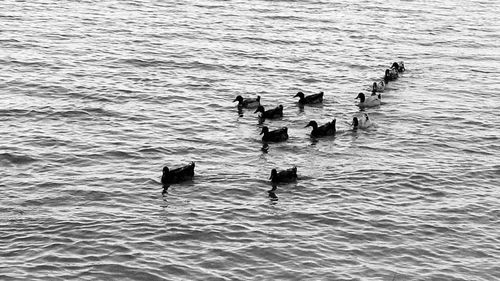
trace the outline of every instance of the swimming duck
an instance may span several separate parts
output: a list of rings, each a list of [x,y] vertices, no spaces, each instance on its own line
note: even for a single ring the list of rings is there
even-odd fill
[[[335,124],[336,126],[336,119],[332,119],[334,120],[318,127],[318,126],[317,122],[313,120],[309,122],[306,126],[307,127],[311,126],[312,127],[311,136],[314,137],[319,137],[331,135],[335,135],[336,131]]]
[[[268,110],[266,111],[262,105],[259,105],[254,113],[256,113],[260,112],[260,118],[267,119],[278,118],[283,116],[283,105],[280,105],[273,109]]]
[[[258,96],[255,98],[243,98],[242,96],[238,95],[233,102],[239,101],[238,102],[238,107],[241,108],[255,108],[259,106],[260,104],[260,96]]]
[[[293,97],[299,97],[299,104],[309,104],[322,103],[323,101],[324,92],[320,92],[320,93],[307,96],[305,96],[303,92],[299,92]]]
[[[276,169],[272,169],[270,179],[272,183],[285,183],[292,182],[297,180],[297,168],[296,166],[292,167],[292,168],[278,172]]]
[[[385,83],[382,79],[382,81],[376,82],[373,83],[372,88],[372,93],[375,92],[384,92],[385,88]]]
[[[270,132],[268,127],[264,126],[260,134],[262,135],[263,133],[262,141],[265,142],[278,142],[288,140],[287,127],[285,127],[275,130],[271,131]]]
[[[364,129],[369,127],[373,125],[373,123],[367,113],[362,113],[355,116],[353,118],[353,130],[362,129]]]
[[[404,62],[402,61],[398,62],[394,62],[391,67],[391,69],[395,70],[396,72],[401,73],[405,71],[405,69]]]
[[[163,174],[161,179],[162,185],[166,185],[174,183],[178,183],[182,181],[189,180],[193,178],[194,174],[195,163],[191,161],[191,163],[185,166],[181,167],[171,170],[166,166],[163,168]]]
[[[371,96],[367,97],[362,93],[359,93],[357,97],[354,99],[360,99],[360,101],[357,105],[360,107],[370,107],[379,106],[381,103],[381,95],[379,94],[372,94]]]

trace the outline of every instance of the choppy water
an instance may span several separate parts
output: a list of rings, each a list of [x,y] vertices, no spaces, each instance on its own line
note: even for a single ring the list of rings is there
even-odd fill
[[[312,1],[3,1],[0,12],[0,166],[0,279],[7,280],[379,280],[500,280],[500,163],[499,159],[500,23],[499,1]],[[383,105],[367,110],[377,124],[376,128],[357,132],[349,131],[349,123],[358,111],[353,98],[382,76],[385,69],[395,60],[404,60],[408,71],[383,94]],[[261,96],[264,106],[284,105],[285,117],[264,123],[272,128],[289,126],[289,141],[271,145],[268,154],[261,152],[260,125],[252,111],[244,111],[240,118],[233,102],[235,95]],[[191,182],[171,187],[165,197],[161,194],[160,176],[163,165],[175,166],[196,160],[196,178]],[[286,169],[297,164],[300,180],[296,183],[277,187],[278,202],[268,197],[270,169]],[[336,118],[339,135],[313,142],[304,127],[311,118],[321,123]],[[325,105],[299,109],[293,96],[300,89],[308,94],[325,91]]]

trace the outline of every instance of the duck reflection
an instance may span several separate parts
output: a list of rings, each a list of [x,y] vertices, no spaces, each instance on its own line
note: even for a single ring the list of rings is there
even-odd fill
[[[268,190],[268,195],[271,201],[278,201],[278,197],[275,192],[277,188],[277,185],[275,184],[273,184],[271,190]]]

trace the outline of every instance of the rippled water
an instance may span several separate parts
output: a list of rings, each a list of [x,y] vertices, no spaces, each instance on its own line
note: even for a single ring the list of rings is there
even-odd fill
[[[500,280],[500,165],[499,156],[500,30],[499,1],[480,1],[306,1],[23,1],[3,0],[0,12],[0,122],[0,280],[278,280]],[[408,71],[383,94],[381,107],[366,110],[376,122],[376,128],[352,133],[349,124],[358,111],[353,98],[381,77],[385,69],[395,60],[404,60]],[[283,104],[285,117],[260,124],[251,110],[239,115],[232,100],[236,95],[261,96],[266,108]],[[196,160],[195,180],[174,186],[162,197],[160,179],[162,167],[182,165]],[[277,202],[268,196],[270,169],[286,169],[296,164],[300,179],[295,183],[277,187]],[[262,126],[289,128],[289,141],[271,145],[268,153],[262,153],[259,133]],[[309,139],[306,123],[313,119],[321,123],[337,118],[338,135],[317,141]],[[307,94],[325,91],[324,105],[299,108],[293,96],[299,89]]]

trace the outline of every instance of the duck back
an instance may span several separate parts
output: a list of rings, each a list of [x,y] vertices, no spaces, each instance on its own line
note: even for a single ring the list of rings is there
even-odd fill
[[[271,131],[264,133],[264,136],[262,137],[262,141],[267,142],[277,142],[284,141],[288,139],[287,127],[283,127],[283,128]]]
[[[175,169],[169,170],[168,167],[164,167],[163,172],[162,178],[161,180],[163,184],[167,184],[176,183],[183,181],[190,180],[194,177],[194,172],[195,164],[196,163],[192,162],[190,164]]]
[[[295,167],[293,167],[289,169],[277,172],[276,171],[272,172],[271,179],[272,183],[285,183],[292,182],[297,180],[297,167],[293,166]]]

